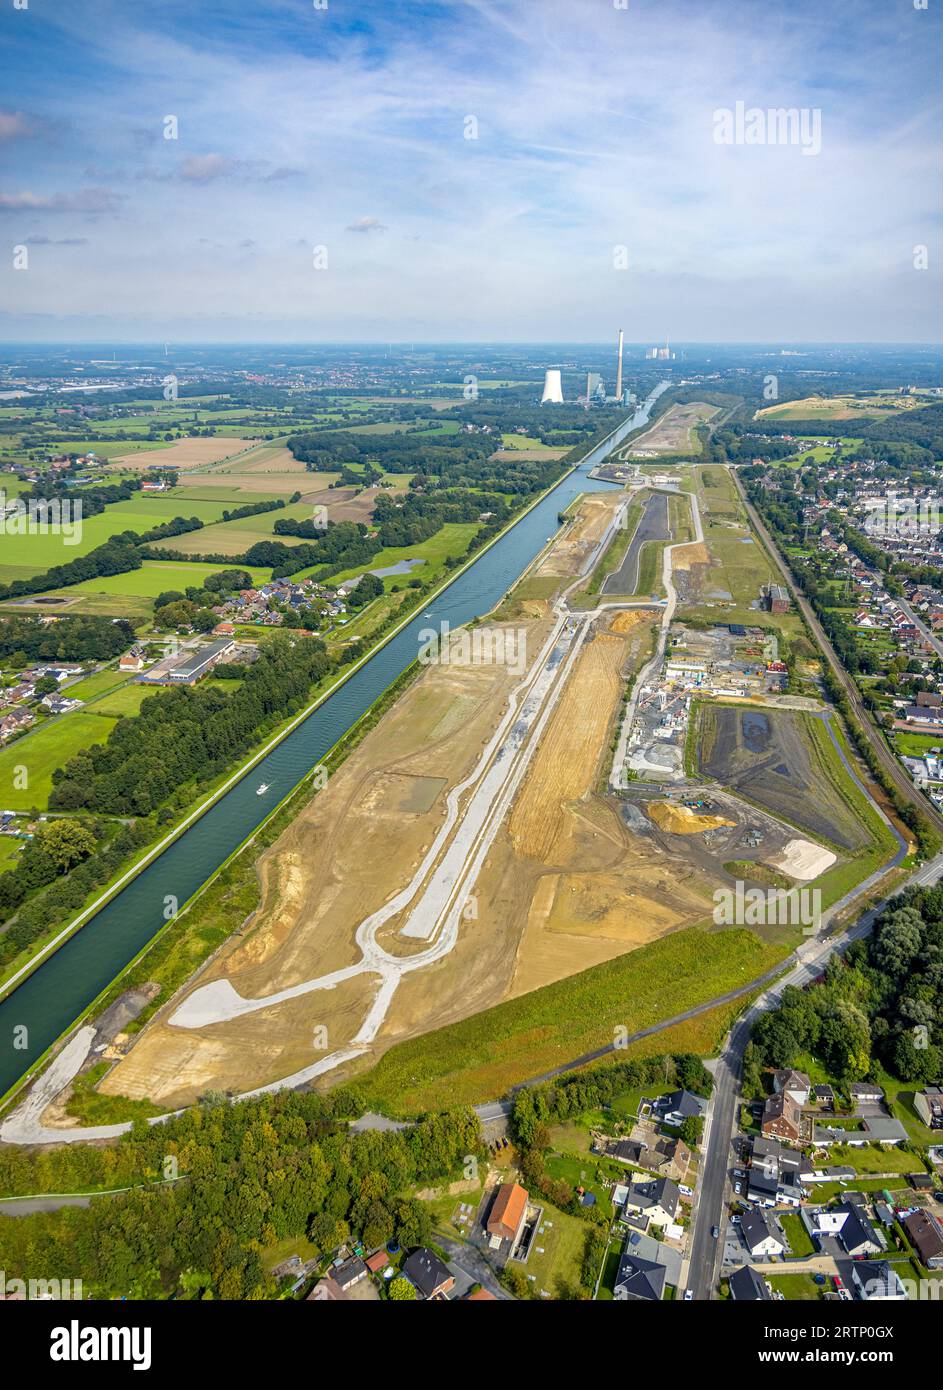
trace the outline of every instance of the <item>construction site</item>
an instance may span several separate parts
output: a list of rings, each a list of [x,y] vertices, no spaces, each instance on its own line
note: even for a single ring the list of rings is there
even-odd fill
[[[743,699],[779,693],[786,687],[786,667],[777,657],[777,639],[761,629],[731,625],[704,630],[677,623],[670,627],[663,664],[650,680],[640,684],[635,709],[635,718],[628,737],[626,766],[632,774],[652,781],[681,782],[686,778],[685,751],[693,702],[704,697]]]
[[[689,497],[694,542],[667,545],[661,558],[666,599],[587,596],[586,581],[618,533],[635,493],[615,489],[579,499],[562,527],[489,620],[474,624],[471,654],[428,663],[259,860],[260,905],[136,1035],[118,1034],[97,1090],[175,1110],[211,1091],[245,1096],[284,1086],[333,1085],[373,1064],[387,1048],[639,948],[690,925],[709,923],[716,891],[733,883],[732,861],[779,866],[787,883],[821,873],[837,856],[794,828],[804,823],[791,800],[788,824],[766,783],[753,777],[755,733],[726,722],[737,707],[703,702],[766,700],[777,672],[773,640],[757,628],[691,626],[674,621],[673,557],[704,543],[697,503]],[[719,716],[694,739],[704,741],[699,764],[684,767],[693,711],[705,707]],[[810,769],[777,733],[768,755],[801,773],[807,799]],[[32,1132],[58,1138],[69,1124],[60,1096]],[[571,610],[568,597],[577,593],[585,606]]]

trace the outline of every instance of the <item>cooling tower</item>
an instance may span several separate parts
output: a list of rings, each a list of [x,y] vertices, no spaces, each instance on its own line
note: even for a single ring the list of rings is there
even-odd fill
[[[547,403],[563,403],[561,376],[560,370],[548,369],[545,373],[545,381],[540,405]]]

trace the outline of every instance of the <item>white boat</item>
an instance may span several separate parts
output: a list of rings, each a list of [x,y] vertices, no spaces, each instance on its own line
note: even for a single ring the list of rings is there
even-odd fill
[[[256,794],[258,796],[263,795],[269,789],[269,785],[263,782],[257,789]]]

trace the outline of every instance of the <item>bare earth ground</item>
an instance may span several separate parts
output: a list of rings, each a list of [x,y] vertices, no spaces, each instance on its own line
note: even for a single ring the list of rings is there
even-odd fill
[[[603,537],[614,513],[624,500],[624,494],[614,491],[610,493],[590,494],[582,499],[576,519],[535,567],[534,573],[541,577],[575,577]]]
[[[217,462],[249,448],[258,442],[252,439],[242,439],[223,436],[216,436],[180,440],[164,448],[140,451],[123,456],[117,456],[111,461],[129,469],[147,470],[152,465],[185,469]]]
[[[288,1002],[196,1030],[166,1022],[195,988],[226,978],[245,999],[262,997],[358,961],[355,928],[410,880],[444,818],[446,792],[467,778],[501,717],[518,678],[502,666],[434,666],[427,668],[260,861],[261,908],[242,935],[235,935],[151,1022],[99,1089],[179,1107],[208,1089],[244,1092],[316,1063],[319,1048],[344,1049],[356,1034],[373,999],[377,978],[365,973],[333,989],[313,991]],[[650,649],[652,614],[622,610],[597,619],[548,723],[514,803],[483,864],[455,948],[433,964],[403,976],[375,1043],[353,1067],[370,1064],[395,1041],[426,1032],[593,965],[706,916],[717,876],[699,859],[629,827],[615,802],[596,792],[627,673],[641,665]],[[557,556],[544,557],[543,565],[572,576],[601,540],[619,494],[586,499]],[[516,619],[514,628],[524,627],[531,661],[551,630],[545,619]],[[409,954],[421,944],[394,938],[395,918],[382,937],[384,947]]]
[[[641,451],[660,453],[684,453],[692,448],[692,431],[694,427],[710,419],[719,412],[717,407],[701,402],[672,405],[665,413],[649,430],[631,442],[626,451],[626,456],[631,457]]]

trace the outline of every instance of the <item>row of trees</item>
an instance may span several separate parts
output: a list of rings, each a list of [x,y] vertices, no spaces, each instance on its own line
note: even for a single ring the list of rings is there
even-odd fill
[[[53,772],[49,809],[70,811],[86,809],[110,815],[145,815],[174,798],[179,806],[190,800],[199,786],[213,779],[273,726],[301,708],[312,687],[333,668],[323,643],[315,639],[293,639],[273,637],[254,663],[239,666],[244,682],[230,694],[208,685],[164,689],[144,702],[137,716],[120,720],[112,729],[106,743],[85,749]]]

